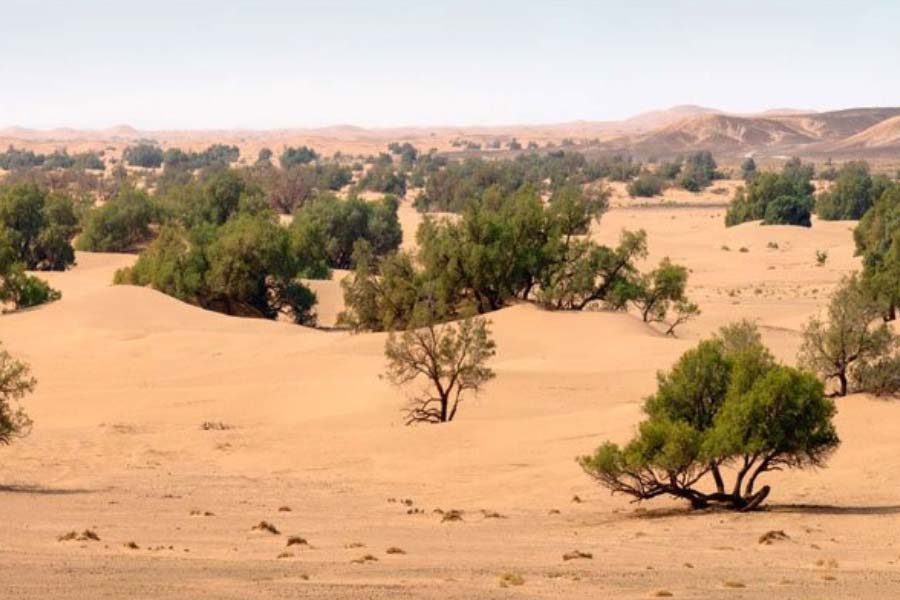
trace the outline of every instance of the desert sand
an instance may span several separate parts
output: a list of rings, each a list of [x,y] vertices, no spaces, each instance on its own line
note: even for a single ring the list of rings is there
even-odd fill
[[[114,270],[135,260],[133,256],[80,253],[74,270],[43,275],[64,293],[60,302],[0,318],[0,337],[9,351],[31,363],[40,386],[25,404],[36,425],[31,436],[0,450],[0,598],[154,598],[651,598],[900,598],[900,402],[852,396],[838,400],[837,428],[844,443],[823,471],[774,473],[768,510],[751,514],[696,512],[667,499],[636,505],[593,484],[573,460],[607,439],[626,441],[640,418],[640,402],[655,386],[655,371],[669,367],[684,350],[732,319],[754,318],[778,358],[793,364],[803,323],[824,305],[837,280],[860,265],[853,253],[852,222],[814,222],[812,229],[746,224],[725,230],[722,205],[731,195],[707,193],[667,204],[631,202],[619,195],[592,235],[613,242],[622,228],[646,228],[652,264],[665,255],[691,268],[690,293],[704,312],[673,339],[644,324],[635,314],[555,313],[520,304],[489,315],[499,351],[492,365],[498,375],[478,398],[467,402],[451,425],[403,427],[404,393],[382,380],[384,335],[308,329],[284,323],[230,317],[200,310],[148,289],[110,286]],[[332,323],[341,299],[337,281],[317,283],[323,324]],[[61,534],[94,530],[100,541],[56,541]],[[406,205],[402,217],[408,245],[419,216]],[[766,546],[757,539],[770,530],[783,530],[788,538]],[[462,520],[445,522],[436,509],[462,511]],[[503,574],[519,575],[525,583],[503,588]],[[562,560],[573,549],[592,554],[592,559]],[[828,250],[827,265],[816,267],[815,250]],[[265,519],[280,535],[251,529]],[[289,536],[301,536],[309,543],[286,546]],[[204,421],[224,425],[223,430],[201,428]]]

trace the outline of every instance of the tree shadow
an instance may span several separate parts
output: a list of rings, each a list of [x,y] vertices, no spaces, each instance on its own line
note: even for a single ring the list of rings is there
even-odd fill
[[[900,505],[842,506],[836,505],[814,504],[770,504],[762,509],[775,513],[793,513],[808,514],[831,515],[891,515],[900,514]]]
[[[98,490],[83,488],[54,488],[33,484],[0,484],[0,493],[34,495],[70,495],[95,493]]]

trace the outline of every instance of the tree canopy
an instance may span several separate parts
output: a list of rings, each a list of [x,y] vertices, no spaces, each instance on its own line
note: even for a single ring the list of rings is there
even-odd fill
[[[594,453],[577,459],[584,470],[613,493],[624,493],[641,501],[667,495],[686,500],[696,509],[718,504],[737,510],[754,510],[769,496],[770,486],[757,487],[759,477],[775,469],[821,467],[840,442],[831,421],[836,409],[832,401],[825,397],[822,383],[811,374],[775,362],[752,323],[742,322],[723,328],[717,335],[685,353],[669,371],[658,374],[657,391],[644,401],[645,420],[639,426],[637,435],[623,447],[611,442],[604,443]],[[713,489],[703,488],[706,480],[712,479]]]

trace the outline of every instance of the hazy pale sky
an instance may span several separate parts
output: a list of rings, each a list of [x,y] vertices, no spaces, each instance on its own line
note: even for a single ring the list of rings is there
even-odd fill
[[[349,123],[363,126],[540,123],[623,118],[644,110],[691,103],[739,112],[784,107],[824,109],[854,106],[900,105],[900,0],[842,2],[814,1],[534,1],[404,0],[258,1],[0,0],[0,126],[100,128],[124,122],[142,128],[269,128]]]

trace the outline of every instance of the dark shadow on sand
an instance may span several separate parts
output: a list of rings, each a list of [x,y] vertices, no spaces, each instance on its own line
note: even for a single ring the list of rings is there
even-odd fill
[[[54,488],[33,484],[0,484],[0,495],[5,493],[12,494],[41,495],[66,495],[87,494],[94,493],[99,490],[82,488]]]
[[[769,504],[762,509],[775,513],[792,513],[809,514],[832,515],[893,515],[900,514],[900,505],[861,505],[857,506],[847,505],[803,504]]]

